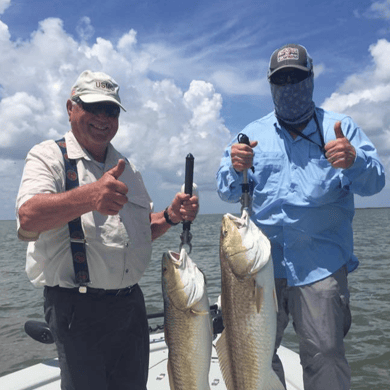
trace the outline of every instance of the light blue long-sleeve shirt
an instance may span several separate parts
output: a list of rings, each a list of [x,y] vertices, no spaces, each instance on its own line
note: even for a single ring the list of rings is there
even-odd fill
[[[334,169],[326,159],[321,148],[321,139],[314,118],[309,122],[303,133],[312,139],[316,144],[297,136],[294,140],[287,130],[281,127],[273,112],[249,125],[241,132],[248,136],[250,140],[257,140],[258,144],[254,149],[254,173],[248,169],[248,178],[251,185],[252,207],[252,219],[270,239],[276,278],[287,278],[289,286],[306,285],[325,278],[346,264],[350,272],[357,268],[359,262],[353,252],[353,239],[352,222],[354,214],[354,194],[365,196],[373,195],[381,190],[385,184],[384,170],[374,146],[363,132],[348,116],[342,115],[316,108],[316,112],[325,143],[335,139],[334,125],[336,121],[341,121],[341,129],[357,152],[354,164],[348,169]],[[242,193],[243,174],[236,172],[232,166],[230,152],[232,143],[237,143],[236,136],[225,151],[217,176],[218,192],[222,200],[229,202],[238,202]]]

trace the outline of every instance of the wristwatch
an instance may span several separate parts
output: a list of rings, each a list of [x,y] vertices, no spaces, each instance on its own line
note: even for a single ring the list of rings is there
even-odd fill
[[[174,226],[179,224],[179,222],[175,223],[171,220],[169,216],[168,211],[169,206],[168,205],[164,211],[164,217],[166,221],[169,225]]]

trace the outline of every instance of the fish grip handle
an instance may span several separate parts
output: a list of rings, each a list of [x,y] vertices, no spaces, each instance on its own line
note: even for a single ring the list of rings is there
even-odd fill
[[[250,195],[248,178],[248,174],[246,170],[244,170],[243,173],[243,183],[241,184],[242,190],[241,202],[242,206],[242,210],[247,209],[249,209],[250,201]],[[247,145],[250,146],[250,142],[248,136],[246,135],[247,134],[239,133],[237,137],[238,142],[242,144],[242,143]],[[254,171],[254,167],[252,165],[251,169],[253,173]]]
[[[190,153],[186,156],[185,173],[184,193],[188,194],[192,197],[193,185],[194,161],[194,156]],[[183,224],[183,230],[180,236],[181,241],[180,246],[180,251],[186,244],[189,248],[189,254],[192,250],[192,246],[191,242],[192,238],[192,235],[190,231],[191,225],[191,221],[185,221],[181,224]]]

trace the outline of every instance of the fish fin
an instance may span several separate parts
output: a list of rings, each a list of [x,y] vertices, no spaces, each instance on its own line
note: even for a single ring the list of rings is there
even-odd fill
[[[209,313],[209,311],[199,311],[192,309],[190,309],[190,312],[196,315],[208,315]]]
[[[261,308],[264,300],[263,287],[259,286],[261,285],[256,284],[255,287],[255,297],[256,303],[257,313],[260,313]]]
[[[276,292],[276,288],[274,287],[273,291],[273,295],[275,307],[277,314],[278,312],[278,301]]]
[[[277,375],[277,374],[272,370],[268,372],[270,373],[268,377],[264,382],[267,385],[264,387],[268,390],[285,390],[285,388]]]
[[[234,390],[234,384],[232,371],[230,362],[231,362],[229,350],[226,338],[227,338],[225,329],[216,343],[216,349],[218,357],[220,367],[222,374],[227,390]]]

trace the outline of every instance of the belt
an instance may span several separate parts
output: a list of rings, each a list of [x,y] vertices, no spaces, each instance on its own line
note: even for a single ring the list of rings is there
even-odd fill
[[[67,292],[81,294],[93,295],[99,297],[111,295],[109,296],[123,296],[130,295],[134,289],[138,285],[136,284],[122,289],[100,289],[88,287],[85,287],[85,290],[81,291],[79,287],[73,288],[64,288],[57,285],[53,287],[45,286],[45,289],[50,289],[63,292]]]

